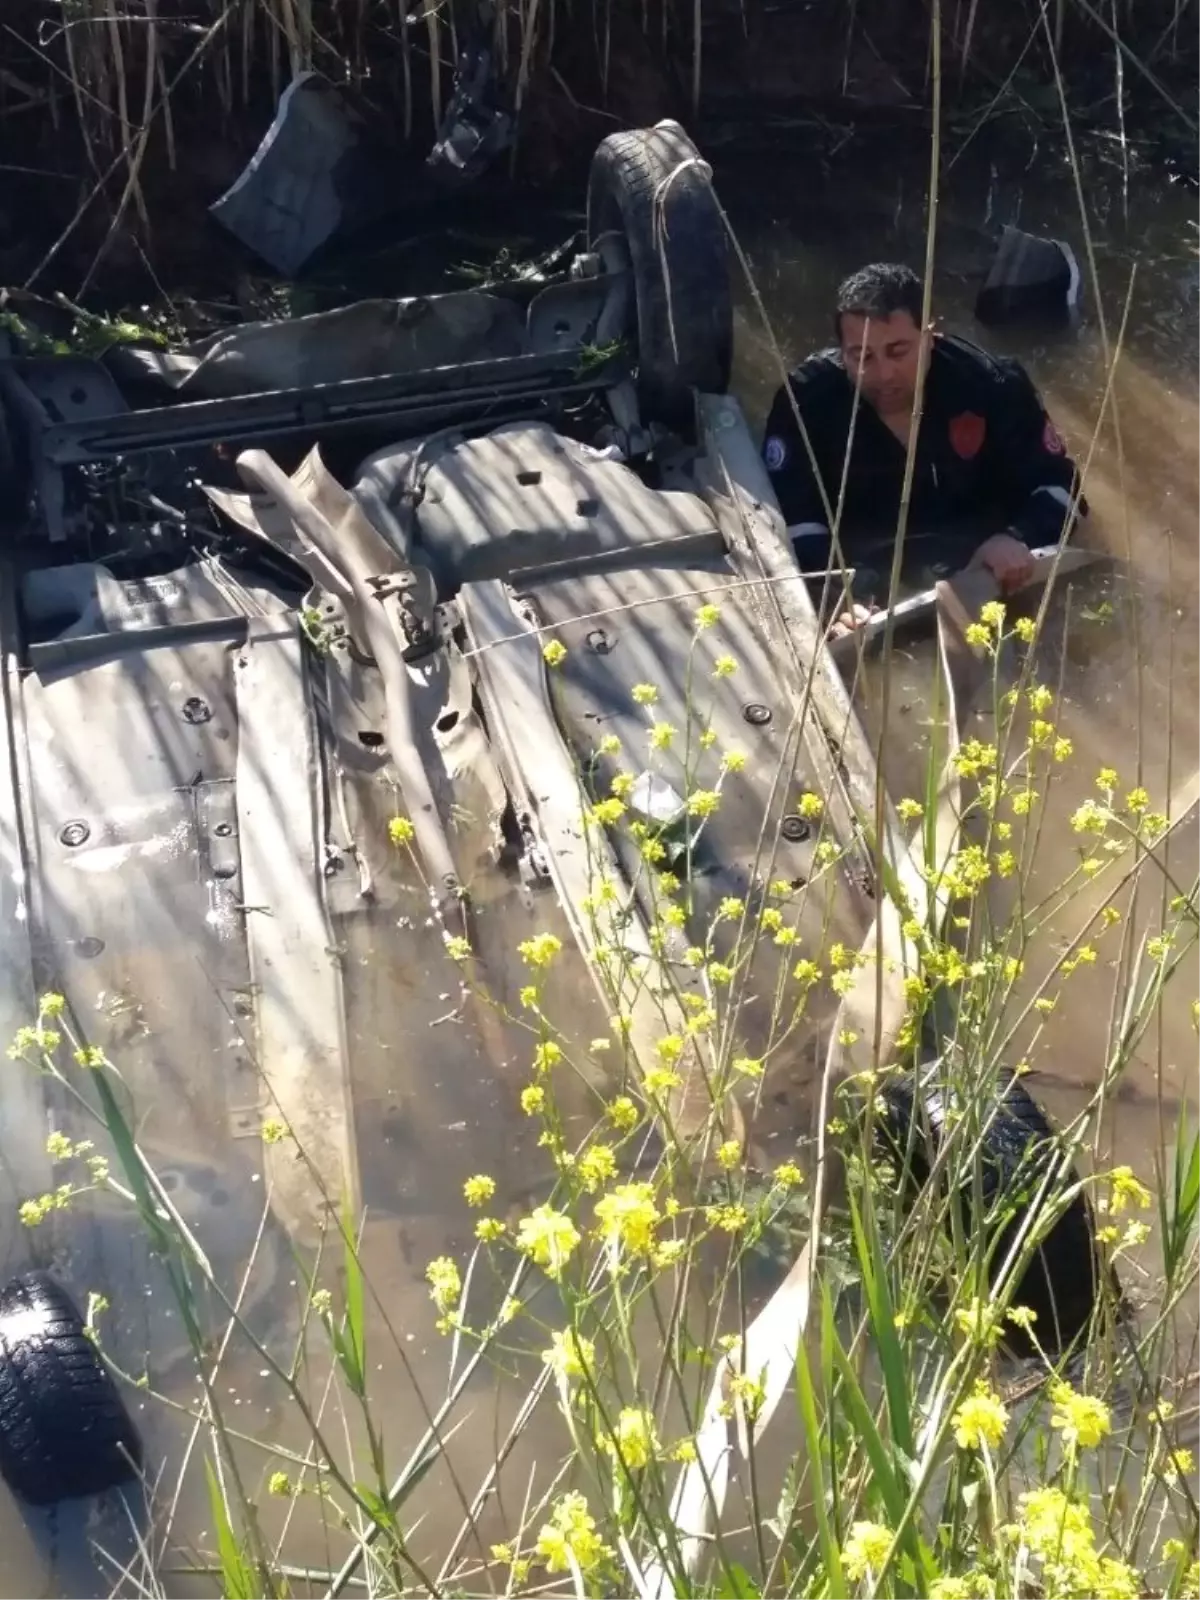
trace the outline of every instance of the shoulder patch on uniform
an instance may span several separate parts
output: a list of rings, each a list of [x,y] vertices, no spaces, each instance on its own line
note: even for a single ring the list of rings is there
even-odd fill
[[[960,459],[969,460],[974,458],[982,448],[986,437],[986,421],[983,416],[973,412],[967,411],[953,417],[949,424],[949,436],[951,447]]]
[[[1055,455],[1065,455],[1065,442],[1051,420],[1047,416],[1042,435],[1042,446],[1046,452]]]
[[[770,436],[765,441],[763,454],[766,467],[770,472],[778,472],[784,465],[788,457],[788,446],[780,436]]]

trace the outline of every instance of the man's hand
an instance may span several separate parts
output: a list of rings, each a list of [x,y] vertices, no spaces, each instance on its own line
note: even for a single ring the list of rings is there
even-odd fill
[[[828,637],[832,640],[843,637],[855,631],[866,623],[877,613],[878,609],[874,604],[853,604],[850,610],[839,615],[828,630]]]
[[[1033,554],[1025,543],[1012,534],[1001,533],[988,538],[976,551],[969,565],[986,567],[997,580],[1002,593],[1009,594],[1018,589],[1032,577],[1034,566]]]

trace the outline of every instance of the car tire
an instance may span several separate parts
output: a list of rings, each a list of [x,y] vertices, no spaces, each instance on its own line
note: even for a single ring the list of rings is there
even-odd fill
[[[1088,1336],[1105,1277],[1099,1260],[1092,1208],[1081,1192],[1057,1222],[1028,1265],[1011,1298],[1010,1306],[1026,1306],[1035,1313],[1034,1335],[1045,1352],[1057,1355]],[[1006,1200],[1007,1219],[997,1227],[998,1237],[991,1240],[990,1270],[998,1273],[1036,1198],[1047,1158],[1059,1145],[1059,1135],[1019,1080],[1013,1078],[1003,1090],[984,1135],[981,1168],[983,1206],[990,1214],[1003,1195]],[[882,1088],[879,1127],[881,1145],[889,1158],[903,1162],[902,1191],[909,1202],[927,1181],[945,1133],[947,1108],[951,1101],[935,1062],[912,1072],[890,1075]],[[1034,1354],[1034,1343],[1018,1326],[1008,1325],[1004,1340],[1016,1355]],[[968,1227],[973,1225],[970,1184],[963,1192],[963,1209]],[[1108,1289],[1119,1304],[1119,1288],[1110,1272]],[[1077,1182],[1073,1171],[1066,1182]]]
[[[653,128],[616,133],[603,140],[593,157],[588,188],[588,236],[593,250],[603,235],[616,233],[623,238],[633,280],[636,309],[636,347],[643,420],[690,426],[694,414],[693,392],[725,393],[730,381],[733,340],[732,298],[726,230],[711,180],[694,145],[678,124],[666,121]]]
[[[141,1441],[110,1373],[104,1365],[70,1296],[45,1272],[31,1270],[0,1288],[0,1473],[14,1493],[29,1504],[41,1506],[103,1492],[136,1476],[141,1463]]]

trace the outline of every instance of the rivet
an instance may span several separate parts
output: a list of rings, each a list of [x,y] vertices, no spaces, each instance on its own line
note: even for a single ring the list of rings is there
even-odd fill
[[[743,717],[746,722],[755,726],[763,726],[771,722],[773,713],[767,705],[761,703],[753,702],[743,706]]]
[[[91,829],[88,823],[82,820],[74,820],[69,822],[60,830],[59,837],[61,843],[68,848],[75,848],[85,843],[90,836]]]
[[[194,696],[188,698],[184,703],[182,709],[183,719],[190,724],[197,725],[205,723],[211,719],[211,710],[207,703],[199,697]]]
[[[811,831],[810,824],[797,814],[788,814],[781,820],[780,829],[782,836],[790,842],[799,842],[808,838]]]

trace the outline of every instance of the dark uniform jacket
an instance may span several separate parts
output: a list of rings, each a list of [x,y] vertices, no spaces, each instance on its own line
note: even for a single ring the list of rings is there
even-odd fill
[[[1029,377],[1017,361],[994,358],[963,338],[938,334],[930,353],[906,533],[906,549],[951,566],[964,565],[985,537],[1008,530],[1032,547],[1057,544],[1078,482],[1074,466]],[[803,567],[813,571],[830,559],[830,510],[836,518],[856,393],[836,349],[805,360],[775,397],[765,430],[764,459]],[[861,395],[853,419],[853,444],[838,529],[847,560],[869,559],[895,543],[907,451]],[[807,431],[817,468],[813,467],[789,400],[789,388]]]

